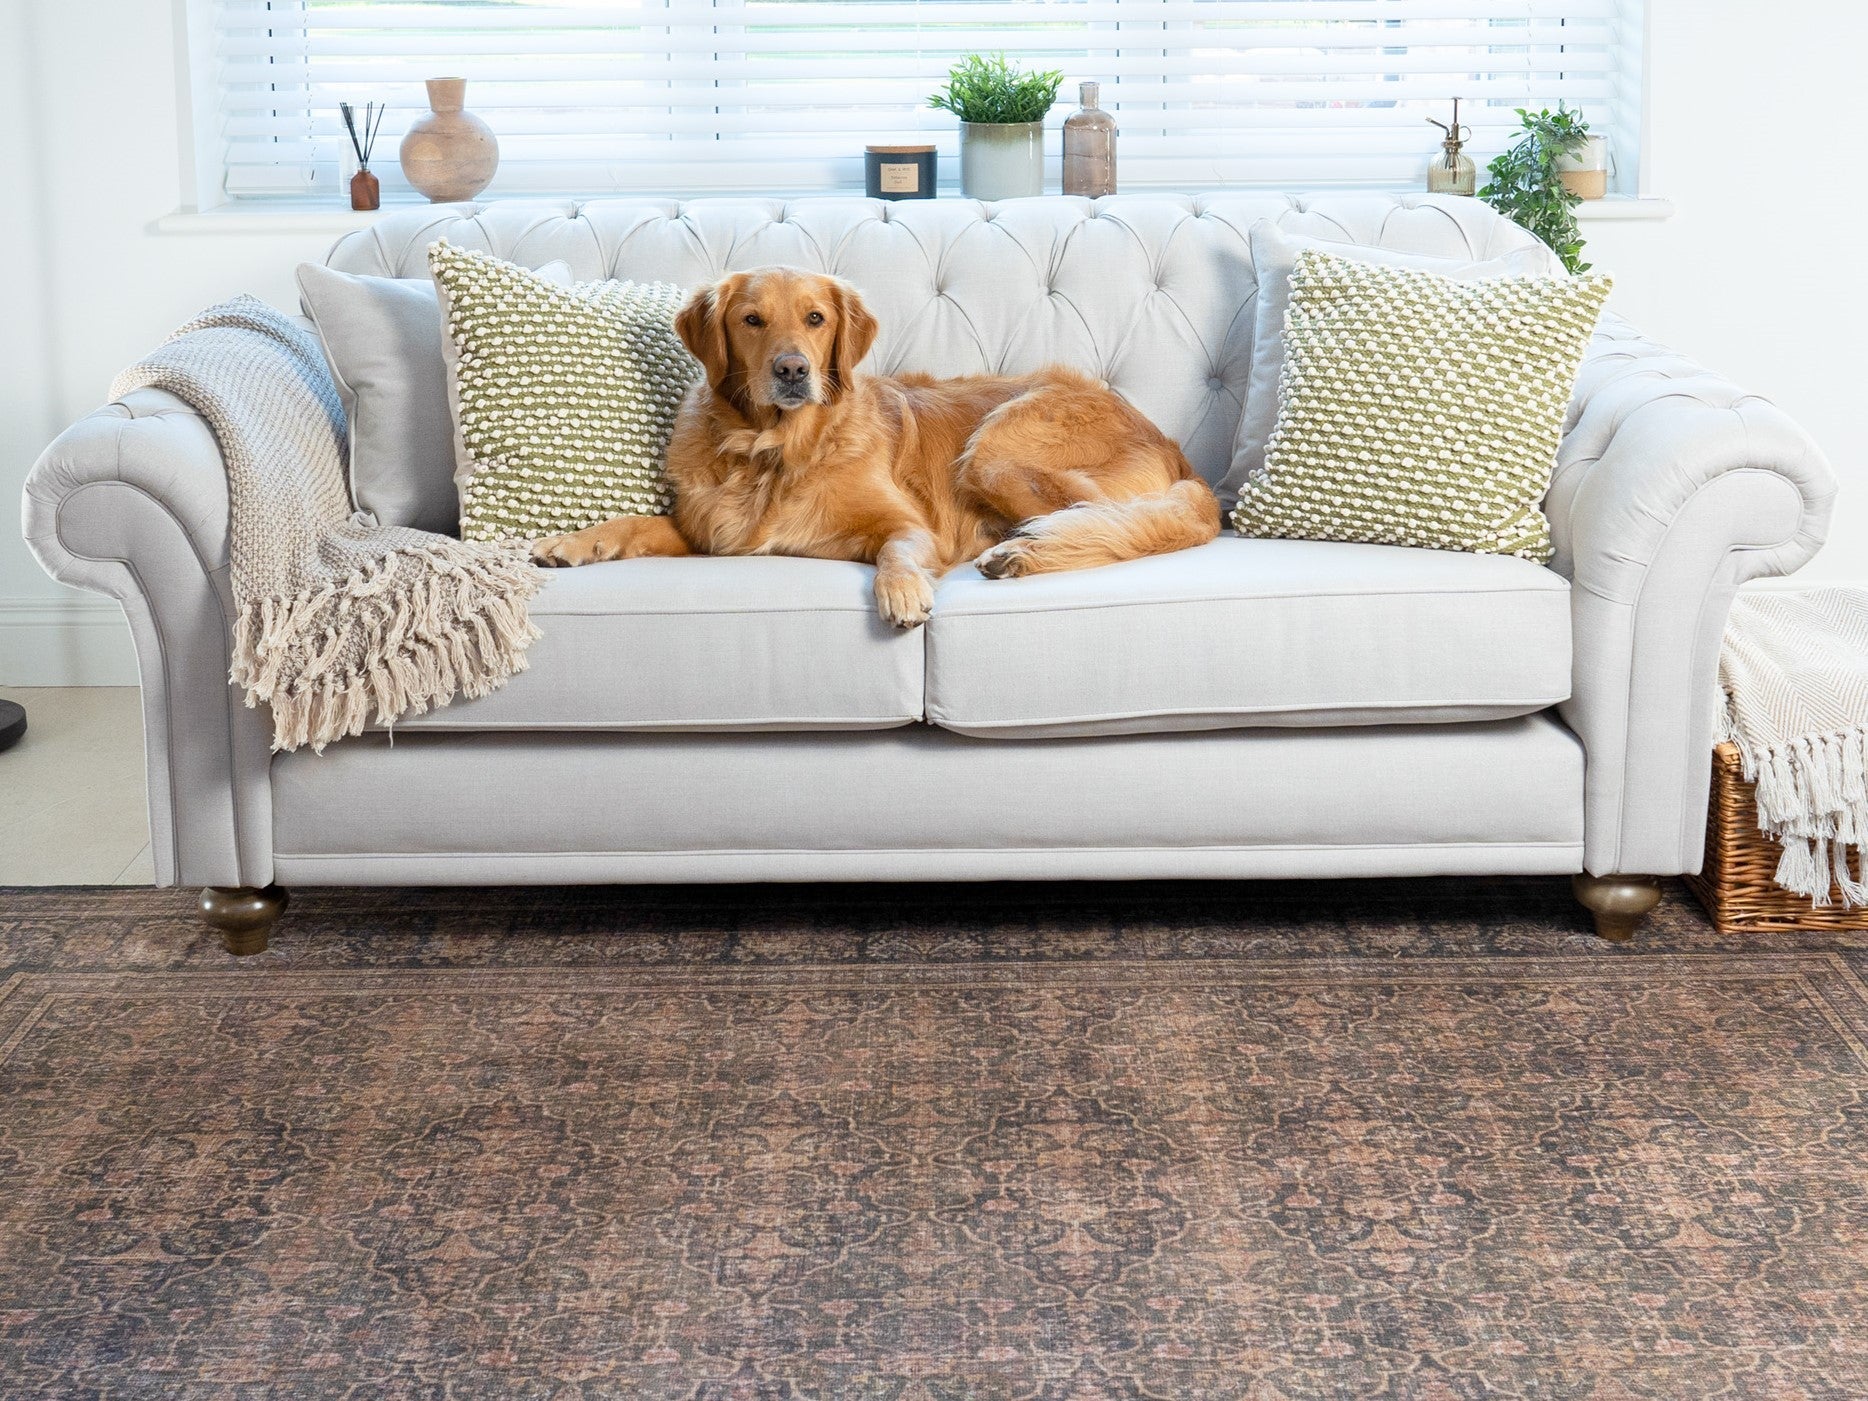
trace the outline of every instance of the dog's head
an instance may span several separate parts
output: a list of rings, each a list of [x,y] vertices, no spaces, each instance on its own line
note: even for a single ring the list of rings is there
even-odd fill
[[[734,274],[694,292],[677,316],[674,326],[683,342],[704,367],[711,386],[744,413],[756,406],[785,410],[836,402],[848,388],[855,366],[871,348],[879,325],[854,289],[837,278],[786,268],[773,268]]]

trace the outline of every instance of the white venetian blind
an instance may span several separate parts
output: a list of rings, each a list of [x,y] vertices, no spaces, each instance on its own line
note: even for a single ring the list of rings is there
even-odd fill
[[[860,187],[865,142],[936,141],[947,181],[957,176],[955,119],[925,105],[956,57],[992,51],[1066,74],[1052,126],[1074,108],[1077,80],[1096,79],[1121,126],[1120,175],[1125,185],[1417,186],[1439,136],[1424,118],[1446,119],[1456,95],[1479,163],[1506,145],[1518,106],[1581,105],[1594,127],[1631,152],[1640,64],[1635,0],[824,0],[219,0],[211,9],[227,193],[237,197],[334,189],[350,167],[337,102],[391,104],[373,165],[389,191],[404,188],[394,154],[403,131],[425,108],[422,79],[449,74],[468,78],[468,105],[499,134],[503,162],[490,194],[761,189],[783,192]],[[1049,138],[1053,189],[1059,140]]]

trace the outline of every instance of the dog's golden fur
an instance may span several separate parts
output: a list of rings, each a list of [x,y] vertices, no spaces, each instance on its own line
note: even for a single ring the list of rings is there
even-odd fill
[[[671,517],[625,517],[534,543],[539,563],[565,565],[650,555],[786,554],[874,563],[877,610],[889,623],[910,628],[927,620],[938,575],[969,559],[992,578],[1085,567],[1187,548],[1213,539],[1219,530],[1218,502],[1173,441],[1117,395],[1076,371],[1057,366],[1020,376],[868,376],[854,370],[874,341],[878,324],[853,288],[833,278],[786,269],[735,274],[693,295],[676,318],[676,331],[706,371],[681,408],[666,461],[676,501]]]

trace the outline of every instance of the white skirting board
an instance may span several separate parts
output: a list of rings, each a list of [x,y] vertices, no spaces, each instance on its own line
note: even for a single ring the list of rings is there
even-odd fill
[[[138,684],[138,671],[129,629],[120,605],[110,598],[74,592],[62,598],[0,598],[0,686],[132,686]]]

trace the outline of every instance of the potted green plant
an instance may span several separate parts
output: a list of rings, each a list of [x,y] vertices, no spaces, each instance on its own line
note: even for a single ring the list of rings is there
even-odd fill
[[[993,56],[970,55],[951,67],[946,87],[931,96],[929,105],[948,111],[960,119],[960,149],[963,193],[971,199],[995,200],[1043,193],[1043,121],[1055,101],[1063,76],[1059,71],[1024,72],[1001,53]]]
[[[1517,109],[1523,130],[1517,142],[1487,165],[1489,181],[1479,192],[1479,198],[1541,239],[1557,253],[1570,273],[1580,273],[1592,266],[1580,260],[1584,245],[1574,211],[1581,200],[1563,180],[1564,165],[1586,151],[1592,138],[1580,109],[1573,112],[1560,103],[1557,112]]]

